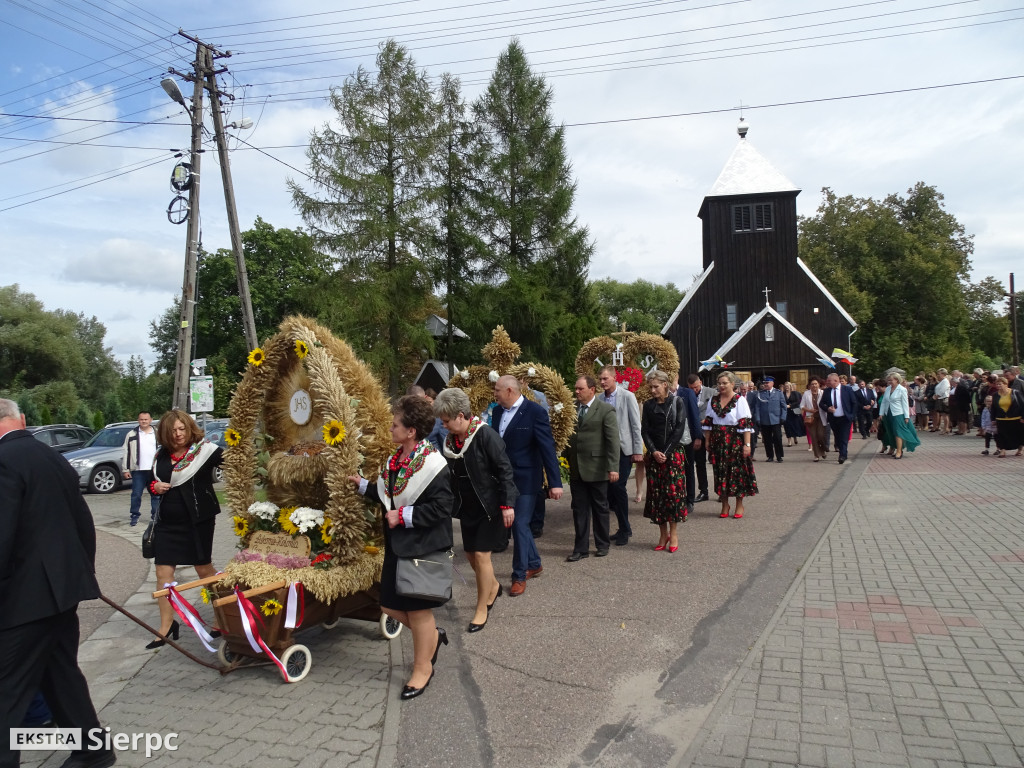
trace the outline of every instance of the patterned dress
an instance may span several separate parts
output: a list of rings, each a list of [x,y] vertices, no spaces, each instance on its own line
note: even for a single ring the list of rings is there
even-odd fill
[[[650,443],[656,451],[666,453],[666,461],[660,464],[654,459],[653,451],[648,451],[645,457],[647,476],[647,499],[643,515],[656,524],[685,522],[688,516],[686,505],[686,479],[683,448],[677,443],[669,446],[670,437],[667,433],[668,410],[675,407],[675,396],[670,396],[662,404],[653,398],[644,403],[644,410]]]
[[[707,453],[713,467],[716,494],[724,499],[730,497],[745,497],[757,494],[756,479],[751,459],[743,456],[744,439],[742,433],[754,431],[750,410],[745,398],[735,395],[725,407],[720,406],[720,400],[717,395],[709,402],[703,426],[707,439]]]

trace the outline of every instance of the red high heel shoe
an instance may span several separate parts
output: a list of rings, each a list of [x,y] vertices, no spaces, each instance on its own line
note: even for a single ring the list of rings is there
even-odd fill
[[[667,545],[667,540],[665,543],[661,543],[657,546],[654,547],[654,551],[662,551],[666,549]]]

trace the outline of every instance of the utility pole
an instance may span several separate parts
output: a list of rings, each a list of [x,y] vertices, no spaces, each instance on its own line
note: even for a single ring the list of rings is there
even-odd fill
[[[1012,339],[1012,365],[1020,365],[1018,338],[1018,333],[1015,290],[1014,283],[1014,273],[1010,273],[1009,278],[1009,308]]]
[[[191,111],[191,135],[190,156],[193,177],[189,193],[189,214],[188,218],[185,266],[182,294],[177,358],[175,372],[173,408],[187,411],[189,393],[190,365],[195,307],[195,293],[199,239],[200,166],[202,147],[203,80],[201,74],[205,58],[205,47],[198,42],[194,64],[195,76],[181,76],[194,82],[194,90]]]
[[[247,345],[250,351],[256,348],[258,344],[243,248],[236,207],[221,105],[220,96],[213,67],[213,59],[222,56],[229,56],[230,52],[215,57],[207,48],[208,63],[206,87],[210,90],[212,113],[218,150],[230,235],[236,262],[236,272],[241,304],[243,327]]]
[[[199,237],[199,191],[203,120],[202,103],[204,88],[210,91],[215,134],[219,153],[230,234],[235,258],[244,333],[249,351],[258,346],[243,248],[235,203],[223,122],[222,108],[215,76],[228,70],[214,68],[214,59],[231,56],[230,51],[223,53],[180,29],[178,34],[196,44],[196,55],[193,73],[185,74],[170,68],[169,72],[194,84],[193,106],[190,112],[192,130],[191,155],[193,181],[189,191],[189,207],[185,273],[183,284],[177,361],[175,370],[174,407],[184,410],[188,407],[189,385],[193,349],[194,322],[197,294],[196,290]]]

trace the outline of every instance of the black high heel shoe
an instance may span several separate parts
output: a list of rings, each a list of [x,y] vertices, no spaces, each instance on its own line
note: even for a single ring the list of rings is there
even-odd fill
[[[437,626],[438,636],[438,642],[432,657],[431,662],[432,666],[435,664],[437,659],[439,650],[442,644],[447,645],[449,642],[446,630]],[[424,689],[413,689],[416,690],[421,691]]]
[[[179,636],[179,624],[177,620],[174,620],[168,632],[160,639],[152,641],[144,647],[147,649],[155,649],[164,646],[168,638],[175,640],[178,640]]]
[[[499,584],[499,588],[495,597],[495,598],[487,607],[488,612],[490,612],[494,605],[498,597],[501,597],[503,593],[503,588],[500,582]]]
[[[402,690],[400,696],[400,700],[407,700],[412,699],[422,694],[429,685],[435,673],[432,671],[431,675],[427,682],[420,688],[415,688],[406,684]]]

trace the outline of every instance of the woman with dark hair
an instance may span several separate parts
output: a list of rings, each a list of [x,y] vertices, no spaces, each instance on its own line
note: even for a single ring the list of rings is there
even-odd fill
[[[719,393],[709,401],[703,425],[708,441],[708,453],[713,465],[716,491],[722,504],[720,518],[728,518],[730,513],[729,498],[735,497],[734,520],[744,517],[744,498],[758,493],[754,471],[751,460],[751,441],[754,430],[751,413],[745,398],[736,394],[735,389],[741,380],[734,373],[726,371],[719,374],[717,381]]]
[[[380,601],[383,612],[410,628],[413,640],[414,656],[412,675],[399,696],[404,701],[421,695],[431,680],[440,645],[449,643],[445,630],[436,626],[432,610],[445,602],[398,595],[396,574],[399,558],[420,558],[452,548],[453,540],[451,520],[452,499],[447,462],[427,439],[435,423],[431,403],[423,396],[412,395],[401,398],[393,409],[392,440],[398,446],[372,484],[365,478],[350,475],[349,479],[368,499],[383,504],[385,553],[380,586]]]
[[[448,432],[441,449],[451,471],[454,499],[452,517],[460,519],[464,551],[476,577],[477,589],[476,610],[467,630],[471,634],[483,629],[497,597],[502,596],[502,587],[495,577],[490,554],[507,542],[507,532],[514,520],[514,504],[519,494],[514,482],[512,468],[505,451],[504,442],[495,430],[473,415],[468,395],[462,389],[450,388],[439,393],[433,402],[433,411]]]
[[[150,492],[161,497],[154,534],[154,560],[156,568],[157,588],[162,589],[174,582],[175,568],[181,565],[193,565],[200,579],[215,575],[216,570],[212,565],[212,545],[216,516],[221,511],[214,489],[214,469],[222,463],[223,453],[219,446],[204,440],[204,434],[190,415],[180,410],[170,410],[160,420],[156,437],[160,446],[155,457]],[[179,625],[167,596],[158,602],[161,618],[160,635],[178,639]],[[164,638],[148,643],[147,650],[165,645]]]
[[[787,440],[787,446],[797,445],[798,438],[806,434],[801,411],[801,395],[794,385],[788,381],[783,384],[782,392],[786,399],[787,413],[784,428]]]

